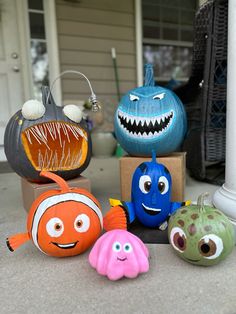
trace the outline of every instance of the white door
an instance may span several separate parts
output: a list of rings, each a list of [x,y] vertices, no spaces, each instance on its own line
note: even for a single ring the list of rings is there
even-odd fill
[[[5,128],[9,119],[15,112],[21,108],[24,96],[23,93],[23,86],[21,66],[20,46],[19,39],[19,32],[17,23],[16,0],[0,0],[0,161],[6,160],[3,145]]]

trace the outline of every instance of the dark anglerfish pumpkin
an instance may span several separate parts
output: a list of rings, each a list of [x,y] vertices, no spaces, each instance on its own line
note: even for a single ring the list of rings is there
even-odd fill
[[[78,176],[88,166],[91,156],[91,139],[80,109],[74,105],[68,105],[64,107],[60,107],[56,105],[48,87],[44,86],[42,89],[42,103],[35,101],[28,101],[23,106],[9,121],[5,131],[4,142],[5,153],[8,161],[11,166],[16,173],[30,181],[37,182],[45,182],[49,180],[39,176],[41,171],[50,171],[58,175],[67,180]]]

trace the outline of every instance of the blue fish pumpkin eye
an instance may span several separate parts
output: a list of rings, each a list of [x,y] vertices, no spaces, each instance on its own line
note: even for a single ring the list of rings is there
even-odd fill
[[[140,177],[139,182],[139,187],[142,192],[146,194],[151,190],[152,182],[151,178],[149,177],[151,176],[145,175],[144,175]]]
[[[161,176],[158,181],[158,188],[159,192],[163,195],[167,193],[169,190],[169,183],[166,177],[165,176]]]

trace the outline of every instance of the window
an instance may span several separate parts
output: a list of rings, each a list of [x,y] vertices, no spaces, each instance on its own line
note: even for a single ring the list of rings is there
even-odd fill
[[[198,1],[194,0],[142,0],[143,24],[143,55],[144,63],[150,63],[154,64],[154,75],[158,83],[165,83],[169,81],[173,78],[179,81],[186,81],[190,75],[191,67],[192,48],[193,36],[193,24]]]
[[[34,92],[34,97],[37,99],[41,99],[41,85],[49,85],[49,73],[48,56],[46,39],[45,30],[44,11],[43,4],[43,0],[28,0],[28,12],[29,16],[30,36],[30,48],[32,67],[32,76]]]

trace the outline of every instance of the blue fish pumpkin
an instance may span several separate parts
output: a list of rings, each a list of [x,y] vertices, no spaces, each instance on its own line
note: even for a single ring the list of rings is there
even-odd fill
[[[189,205],[191,201],[183,202],[172,202],[171,200],[172,180],[171,175],[167,168],[162,164],[156,162],[156,156],[153,150],[152,162],[144,162],[137,167],[133,175],[131,190],[131,202],[126,202],[115,200],[111,200],[111,205],[113,206],[104,218],[104,224],[105,230],[109,230],[112,221],[115,221],[114,216],[120,217],[122,212],[125,212],[126,222],[127,227],[133,223],[136,219],[145,226],[151,228],[158,228],[162,230],[166,229],[169,217],[180,207],[184,205]],[[124,226],[123,220],[122,222],[122,226]]]
[[[150,156],[153,149],[157,155],[163,155],[177,150],[180,146],[184,138],[187,128],[186,115],[184,107],[182,103],[175,93],[161,86],[154,86],[153,68],[151,64],[145,65],[145,79],[144,86],[133,89],[123,96],[119,104],[115,114],[115,133],[118,141],[124,150],[131,155],[136,156]]]

